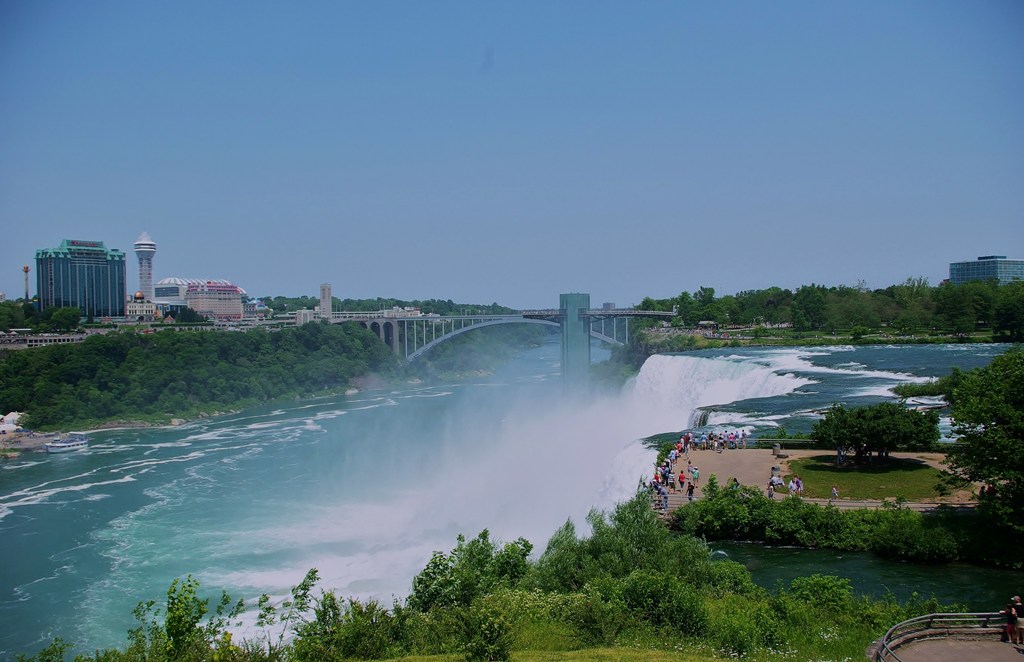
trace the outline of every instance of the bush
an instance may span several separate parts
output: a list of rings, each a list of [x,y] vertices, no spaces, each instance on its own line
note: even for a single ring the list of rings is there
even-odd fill
[[[708,614],[701,595],[693,587],[684,585],[675,575],[662,572],[646,570],[637,570],[630,574],[621,584],[621,594],[623,601],[636,618],[647,621],[656,626],[671,626],[676,630],[692,636],[700,636],[707,628]]]
[[[750,571],[742,564],[734,561],[725,560],[713,562],[710,567],[710,574],[711,584],[719,596],[729,593],[733,593],[744,596],[755,596],[760,594],[764,591],[754,583]]]
[[[575,630],[582,645],[587,647],[611,645],[630,621],[625,604],[617,596],[607,597],[595,586],[589,584],[582,593],[577,594],[571,606],[568,620]]]
[[[471,662],[504,661],[509,659],[513,640],[511,627],[508,621],[495,611],[483,605],[476,604],[463,611],[461,635],[461,647],[467,660]]]
[[[927,526],[921,514],[905,509],[895,509],[890,511],[880,527],[875,531],[871,544],[873,551],[883,557],[904,559],[918,562],[933,563],[941,563],[958,559],[958,547],[956,539],[947,529],[937,526]]]
[[[714,603],[711,609],[708,635],[719,650],[726,654],[743,657],[757,649],[776,645],[784,640],[784,625],[766,601],[755,601],[736,595],[731,595]]]
[[[849,579],[826,575],[815,574],[808,577],[800,577],[793,580],[790,586],[790,594],[799,601],[832,614],[844,612],[852,596],[852,585]]]

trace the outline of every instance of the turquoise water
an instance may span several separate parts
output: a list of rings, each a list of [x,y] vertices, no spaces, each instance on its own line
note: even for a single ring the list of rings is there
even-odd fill
[[[725,542],[716,542],[711,545],[716,558],[725,558],[742,563],[750,570],[756,583],[772,589],[780,583],[786,587],[795,578],[817,573],[841,576],[850,579],[854,594],[880,598],[890,593],[902,602],[916,593],[924,599],[935,595],[945,604],[961,605],[969,611],[980,612],[998,611],[1014,595],[1024,590],[1024,572],[980,567],[961,564],[927,565],[885,560],[871,554],[802,549],[787,547],[769,547],[753,544]]]
[[[212,595],[222,589],[250,600],[265,592],[280,599],[312,566],[320,569],[324,587],[357,597],[400,598],[434,550],[450,550],[459,532],[472,536],[487,527],[501,541],[526,536],[539,548],[568,517],[579,523],[592,506],[606,507],[630,495],[654,457],[636,440],[658,432],[684,429],[697,407],[715,405],[709,426],[757,432],[781,423],[792,429],[809,429],[817,411],[838,400],[855,403],[878,401],[887,386],[984,364],[1004,348],[995,346],[724,350],[651,358],[633,384],[621,393],[583,400],[563,398],[555,343],[522,354],[498,374],[467,383],[430,386],[409,384],[383,390],[268,406],[174,428],[94,433],[90,450],[57,456],[31,455],[0,465],[0,534],[6,558],[0,566],[0,622],[20,624],[0,630],[0,658],[33,651],[59,635],[84,651],[123,644],[138,601],[163,598],[172,579],[192,573]]]

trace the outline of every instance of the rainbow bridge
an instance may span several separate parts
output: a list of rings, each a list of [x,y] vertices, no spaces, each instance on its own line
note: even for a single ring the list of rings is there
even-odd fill
[[[559,327],[561,331],[561,359],[563,379],[568,385],[586,382],[590,364],[590,339],[594,338],[613,344],[629,343],[629,318],[647,318],[670,319],[674,313],[608,307],[597,309],[590,308],[590,295],[583,293],[560,294],[560,305],[558,309],[529,310],[507,315],[473,315],[447,316],[412,314],[402,310],[381,311],[376,313],[356,312],[333,312],[330,323],[355,322],[372,331],[397,354],[408,361],[413,361],[436,346],[466,332],[500,324],[540,324]]]

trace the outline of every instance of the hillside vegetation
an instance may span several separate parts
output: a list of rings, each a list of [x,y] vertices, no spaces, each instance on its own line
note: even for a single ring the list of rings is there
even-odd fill
[[[713,558],[707,544],[692,536],[672,534],[656,517],[644,492],[608,513],[593,512],[588,519],[591,534],[580,537],[570,521],[555,533],[538,559],[531,560],[532,545],[522,538],[504,545],[491,539],[486,529],[471,540],[461,536],[451,553],[436,552],[412,583],[409,599],[390,605],[344,598],[331,590],[317,590],[318,572],[312,569],[284,603],[275,607],[266,595],[246,605],[224,596],[211,608],[208,598],[199,598],[199,583],[190,577],[172,582],[164,607],[144,602],[135,612],[139,625],[130,632],[126,647],[79,656],[79,662],[202,660],[312,661],[401,658],[405,656],[440,656],[437,660],[688,660],[745,659],[767,661],[860,659],[869,643],[902,619],[947,608],[932,601],[913,600],[902,605],[891,598],[874,600],[854,595],[849,580],[822,575],[800,578],[771,592],[756,585],[742,564]],[[228,629],[246,607],[257,611],[257,627],[245,641],[231,639]],[[64,645],[59,641],[33,659],[41,662]]]
[[[187,417],[224,411],[289,396],[310,395],[343,388],[366,374],[393,375],[398,359],[374,334],[356,325],[307,324],[301,327],[273,332],[254,330],[246,332],[162,332],[151,334],[124,332],[90,337],[81,343],[10,352],[0,364],[0,411],[25,411],[24,425],[37,429],[87,427],[115,420],[167,422],[173,417]]]

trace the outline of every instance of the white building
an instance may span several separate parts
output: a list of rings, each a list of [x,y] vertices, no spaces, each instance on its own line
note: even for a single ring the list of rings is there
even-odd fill
[[[155,293],[153,301],[164,312],[174,312],[187,307],[202,315],[216,319],[243,319],[243,302],[249,298],[244,290],[229,281],[221,279],[189,279],[172,277],[160,280],[154,287]]]
[[[143,292],[140,290],[135,293],[134,297],[128,300],[126,304],[126,312],[125,316],[128,320],[135,321],[143,321],[147,322],[151,321],[155,318],[157,310],[156,305],[151,301],[146,300]]]
[[[153,270],[153,259],[157,249],[156,244],[146,232],[143,232],[134,245],[134,251],[138,259],[139,269],[139,290],[143,293],[145,301],[153,301],[154,297],[154,290],[152,278]]]
[[[206,281],[196,284],[190,284],[186,291],[185,298],[187,306],[199,314],[216,320],[231,319],[243,319],[243,303],[247,298],[246,292],[236,285],[225,281]]]

